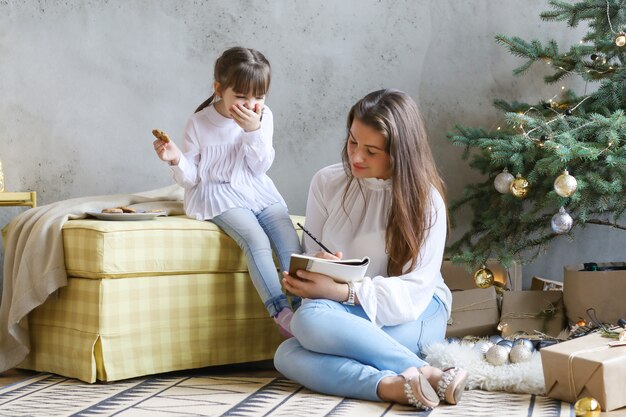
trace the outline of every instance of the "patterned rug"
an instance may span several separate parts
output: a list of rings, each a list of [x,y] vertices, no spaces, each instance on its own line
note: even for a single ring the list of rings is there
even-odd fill
[[[25,380],[0,388],[0,416],[148,416],[153,417],[168,416],[233,416],[242,417],[253,416],[316,417],[320,416],[349,417],[451,416],[476,417],[500,416],[515,417],[574,417],[572,405],[538,396],[473,390],[465,393],[461,402],[456,406],[443,405],[430,412],[420,412],[405,406],[356,400],[316,394],[291,381],[281,378],[235,377],[190,375],[160,375],[112,383],[88,384],[76,380],[49,374],[39,374]]]

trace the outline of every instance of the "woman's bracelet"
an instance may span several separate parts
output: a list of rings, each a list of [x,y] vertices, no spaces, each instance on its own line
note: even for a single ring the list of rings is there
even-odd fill
[[[349,282],[347,283],[349,292],[348,293],[348,299],[341,303],[347,305],[351,305],[351,306],[355,305],[355,288],[353,282]]]

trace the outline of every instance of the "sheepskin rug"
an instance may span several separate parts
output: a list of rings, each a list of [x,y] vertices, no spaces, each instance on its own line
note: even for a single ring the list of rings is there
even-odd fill
[[[441,342],[428,346],[423,352],[428,363],[439,368],[444,368],[453,366],[463,368],[468,371],[467,389],[477,389],[489,391],[502,391],[513,393],[545,395],[545,386],[540,353],[536,351],[532,354],[529,361],[516,364],[511,363],[498,366],[492,365],[484,359],[484,355],[479,351],[467,345],[456,343]]]

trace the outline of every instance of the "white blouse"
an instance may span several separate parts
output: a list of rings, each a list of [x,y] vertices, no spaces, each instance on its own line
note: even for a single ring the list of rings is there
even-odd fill
[[[386,223],[391,204],[392,180],[380,180],[372,178],[361,180],[361,190],[356,180],[352,182],[342,207],[342,200],[348,179],[342,164],[335,164],[322,169],[316,173],[311,182],[306,211],[306,228],[333,252],[342,251],[344,259],[370,257],[371,261],[365,279],[354,286],[360,303],[371,321],[380,327],[396,325],[415,320],[424,312],[434,295],[441,299],[450,315],[452,296],[440,273],[447,230],[446,212],[443,198],[433,186],[431,196],[433,204],[431,212],[432,226],[420,251],[419,262],[415,269],[397,277],[387,277],[388,256],[385,247]],[[305,252],[319,252],[321,248],[311,239],[304,234],[303,245]]]
[[[201,111],[191,116],[185,128],[183,152],[178,165],[170,166],[175,181],[185,189],[184,205],[186,214],[190,217],[200,220],[208,220],[232,208],[247,208],[257,212],[275,203],[286,204],[272,181],[266,173],[272,164],[275,154],[272,144],[273,128],[273,115],[269,108],[265,106],[260,129],[252,132],[245,132],[234,120],[220,115],[212,104]]]

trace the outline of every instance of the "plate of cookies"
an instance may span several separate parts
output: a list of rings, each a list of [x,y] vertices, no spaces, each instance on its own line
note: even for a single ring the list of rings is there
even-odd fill
[[[138,211],[130,207],[121,206],[119,207],[106,208],[99,212],[86,212],[86,214],[101,220],[125,221],[142,220],[150,220],[160,216],[167,216],[167,211],[158,209],[145,211]]]

